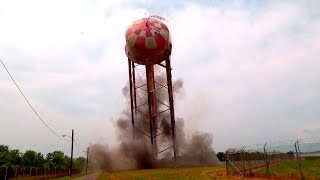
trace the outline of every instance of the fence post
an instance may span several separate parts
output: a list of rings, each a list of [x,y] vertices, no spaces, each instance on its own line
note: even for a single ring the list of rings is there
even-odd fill
[[[267,175],[269,175],[269,169],[268,160],[265,147],[266,147],[267,143],[268,142],[266,142],[263,149],[264,149],[264,154],[265,160],[267,171]]]
[[[228,156],[228,149],[225,153],[225,158],[224,156],[226,165],[226,171],[227,175],[229,175],[228,164],[227,158]]]
[[[5,180],[7,180],[7,176],[8,166],[6,166],[5,176]]]
[[[247,152],[245,157],[247,158],[245,158],[247,163],[247,168],[249,172],[250,176],[251,174],[253,161],[254,157],[252,157],[252,155],[250,151],[248,152]]]
[[[246,171],[245,166],[245,161],[243,153],[243,149],[246,147],[244,146],[241,150],[242,163],[243,169],[243,175],[245,176]]]
[[[273,157],[272,155],[273,161],[273,165],[275,162],[275,153],[276,155],[275,150],[273,150]]]
[[[298,148],[299,144],[298,146],[299,139],[295,142],[294,147],[295,145],[296,157],[296,158],[298,162],[299,169],[301,178],[303,180],[304,178],[302,172],[301,166],[300,157],[298,150]]]
[[[15,179],[17,176],[17,167],[15,167]]]
[[[230,165],[228,160],[229,154],[229,150],[231,149],[227,149],[225,155],[224,160],[225,158],[226,164],[226,171],[229,176],[230,173]]]

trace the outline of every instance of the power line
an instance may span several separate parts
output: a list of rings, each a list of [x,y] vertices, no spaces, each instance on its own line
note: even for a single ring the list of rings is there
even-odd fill
[[[35,109],[31,104],[24,94],[20,88],[17,84],[16,82],[7,68],[4,63],[1,59],[0,57],[0,60],[3,66],[7,72],[13,82],[25,100],[36,115],[41,121],[53,134],[62,139],[65,140],[65,139],[60,136],[50,128],[40,116]]]
[[[85,155],[85,151],[81,148],[79,147],[77,142],[74,140],[75,145],[77,150],[78,150],[80,154],[84,153]]]
[[[85,155],[85,150],[82,148],[81,147],[75,139],[73,139],[74,144],[76,148],[80,154],[84,153]],[[71,140],[65,139],[63,139],[69,142],[71,142]],[[65,135],[67,136],[71,138],[73,138],[69,136],[69,135]]]

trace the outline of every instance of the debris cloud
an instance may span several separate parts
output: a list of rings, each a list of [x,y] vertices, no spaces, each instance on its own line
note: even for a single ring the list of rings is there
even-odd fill
[[[95,167],[103,170],[112,171],[134,169],[145,169],[165,167],[197,166],[212,165],[217,165],[221,163],[216,156],[212,147],[213,143],[213,138],[211,134],[200,132],[193,132],[189,137],[185,131],[183,118],[176,118],[176,139],[178,147],[178,156],[177,161],[173,161],[173,154],[171,149],[160,154],[155,159],[153,156],[153,152],[150,141],[149,134],[149,119],[141,113],[135,113],[135,128],[133,128],[131,121],[130,95],[128,82],[127,84],[122,90],[123,96],[127,99],[127,104],[125,108],[119,116],[114,125],[117,131],[117,138],[119,143],[115,147],[111,147],[101,144],[92,144],[90,147],[90,157],[95,163]],[[158,119],[156,124],[157,130],[154,134],[160,134],[156,139],[157,152],[171,146],[172,142],[170,118],[170,113],[166,113]],[[183,80],[180,79],[173,82],[173,90],[174,94],[183,92]],[[168,102],[167,94],[160,91],[156,91],[156,98],[162,102]],[[144,96],[137,98],[137,103],[142,104],[147,102],[147,96]],[[155,80],[161,84],[165,84],[165,78],[156,75]],[[148,104],[138,109],[142,112],[148,112]],[[163,110],[163,105],[157,103],[157,111],[159,112]]]

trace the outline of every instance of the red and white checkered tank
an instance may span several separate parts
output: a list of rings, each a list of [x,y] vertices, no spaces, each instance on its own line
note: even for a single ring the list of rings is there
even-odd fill
[[[168,28],[161,20],[153,18],[145,18],[134,21],[127,29],[125,35],[126,39],[126,44],[125,49],[127,57],[138,64],[148,65],[155,64],[161,62],[164,58],[168,56],[171,50],[171,45]]]

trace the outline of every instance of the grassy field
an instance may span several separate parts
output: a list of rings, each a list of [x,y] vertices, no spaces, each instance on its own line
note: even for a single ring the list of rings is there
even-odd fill
[[[299,167],[297,163],[297,161],[291,160],[293,161],[288,161],[280,163],[275,164],[269,167],[269,172],[271,175],[280,176],[287,176],[289,175],[298,176],[299,178],[300,174]],[[320,180],[320,157],[319,159],[305,160],[301,161],[302,170],[304,177],[312,177],[319,178]],[[266,168],[264,168],[256,171],[256,174],[265,175],[266,173]]]
[[[98,178],[99,180],[112,179],[137,179],[135,180],[154,179],[160,180],[175,179],[188,180],[188,179],[192,180],[201,179],[222,179],[220,180],[227,179],[221,175],[225,172],[225,167],[223,166],[215,166],[213,167],[200,167],[178,168],[165,168],[161,169],[141,170],[126,171],[112,172],[107,172],[103,174]]]
[[[178,168],[165,168],[161,169],[139,170],[126,171],[112,172],[105,172],[97,179],[101,180],[112,179],[121,179],[123,180],[128,179],[145,180],[143,179],[154,180],[178,179],[189,180],[200,179],[204,180],[209,179],[215,179],[219,180],[228,179],[242,179],[240,180],[248,179],[264,179],[262,176],[266,175],[266,168],[259,169],[254,173],[258,176],[251,177],[247,177],[235,176],[229,177],[224,175],[225,171],[225,166],[214,166],[212,167],[200,167]],[[269,166],[269,170],[271,177],[283,177],[283,179],[287,179],[291,177],[295,177],[299,178],[300,174],[299,171],[299,167],[296,161],[289,161],[285,162],[279,163]],[[306,179],[320,179],[320,159],[315,159],[311,160],[302,160],[302,168],[303,174]]]
[[[53,179],[55,180],[61,180],[72,179],[80,177],[91,174],[92,173],[85,174],[87,173],[82,173],[74,175],[70,178],[70,176],[66,176],[58,178]]]

